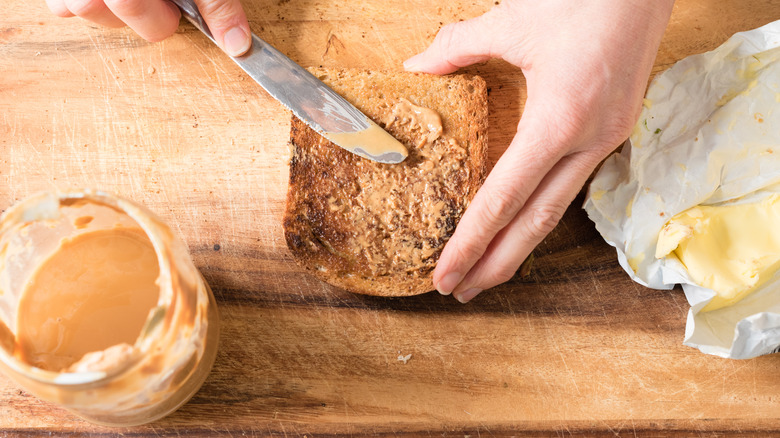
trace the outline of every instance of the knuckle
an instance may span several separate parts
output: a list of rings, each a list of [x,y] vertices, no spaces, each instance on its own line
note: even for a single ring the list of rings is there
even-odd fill
[[[68,10],[73,14],[80,17],[83,17],[92,15],[100,9],[102,5],[102,0],[66,0],[65,4]]]
[[[486,198],[482,215],[483,223],[492,230],[496,231],[508,223],[522,206],[525,199],[514,187],[508,186],[500,186],[495,188],[490,192],[486,194]]]
[[[638,93],[632,90],[627,91],[615,89],[609,82],[589,84],[590,76],[568,79],[569,83],[558,91],[558,99],[549,106],[549,111],[545,113],[546,117],[541,120],[543,128],[553,143],[561,144],[570,149],[577,149],[585,147],[614,148],[628,137],[635,124],[641,110],[641,104],[636,104],[641,98],[644,89]],[[605,72],[604,77],[611,76]]]
[[[553,231],[561,219],[566,206],[557,206],[547,205],[545,206],[541,206],[533,210],[531,219],[528,223],[529,233],[531,237],[540,240]]]
[[[450,43],[453,35],[456,31],[458,23],[449,23],[442,26],[437,34],[438,39],[440,44],[444,44],[445,42]]]
[[[126,17],[137,17],[142,16],[145,10],[145,6],[143,2],[138,0],[109,0],[111,9],[121,16]]]
[[[512,279],[517,271],[517,266],[512,265],[504,263],[498,263],[493,267],[493,271],[489,278],[491,285],[492,286],[504,283]]]
[[[59,0],[48,0],[46,3],[50,10],[55,16],[62,17],[69,17],[73,15],[73,14],[67,7],[63,1]]]
[[[597,144],[604,145],[605,148],[611,146],[614,148],[628,137],[635,123],[635,120],[632,114],[619,114],[608,124],[607,124],[601,129],[596,141]]]
[[[444,25],[437,34],[435,41],[438,51],[441,55],[443,60],[449,64],[455,65],[453,55],[453,48],[458,37],[460,25],[462,23],[449,23],[451,24]]]
[[[569,102],[570,106],[565,110],[560,111],[561,116],[555,119],[555,126],[547,126],[548,138],[552,138],[552,145],[563,145],[565,149],[570,149],[581,142],[590,135],[589,118],[592,113],[585,105],[576,101]]]
[[[475,270],[469,274],[472,278],[467,278],[464,282],[468,282],[468,287],[477,287],[484,290],[506,282],[513,278],[519,265],[515,266],[511,260],[504,260],[491,256],[480,260]]]
[[[452,66],[459,68],[480,60],[485,56],[484,52],[491,53],[490,47],[486,47],[482,44],[474,42],[479,39],[478,35],[483,32],[484,20],[481,16],[472,19],[448,24],[442,27],[435,38],[434,43],[439,54],[443,61]]]
[[[518,132],[523,134],[524,143],[522,147],[526,151],[523,156],[525,166],[541,171],[541,167],[557,161],[581,141],[586,121],[578,112],[558,107],[552,107],[523,117],[518,124]]]
[[[175,33],[175,29],[169,32],[163,32],[159,31],[155,33],[151,34],[146,34],[142,35],[144,39],[152,43],[161,42]]]
[[[219,27],[223,27],[232,22],[234,18],[238,13],[236,2],[227,0],[223,0],[219,1],[198,1],[198,6],[205,19],[210,23],[210,27],[214,25]]]
[[[454,255],[456,260],[463,261],[471,261],[479,259],[484,252],[484,248],[480,247],[477,241],[469,239],[460,239],[456,240],[451,240],[449,244],[453,246]]]

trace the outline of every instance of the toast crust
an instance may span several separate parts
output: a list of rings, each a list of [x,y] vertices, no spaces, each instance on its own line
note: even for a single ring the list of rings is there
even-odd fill
[[[410,153],[407,159],[399,164],[380,164],[354,155],[333,144],[294,117],[291,126],[292,151],[284,226],[286,242],[296,262],[318,278],[330,284],[355,293],[385,296],[410,296],[433,290],[432,273],[442,249],[454,231],[458,221],[485,178],[487,167],[487,94],[485,82],[477,76],[436,76],[419,73],[382,72],[363,70],[311,69],[313,73],[404,144]],[[408,104],[422,111],[433,110],[441,119],[441,131],[433,134],[427,125],[399,114],[397,108]]]

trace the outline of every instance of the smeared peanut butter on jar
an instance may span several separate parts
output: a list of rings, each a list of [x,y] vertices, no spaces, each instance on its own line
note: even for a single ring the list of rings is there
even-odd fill
[[[15,355],[22,361],[48,371],[91,370],[105,368],[126,358],[138,338],[150,312],[159,299],[159,288],[156,283],[159,275],[159,268],[154,248],[142,229],[118,227],[80,234],[72,238],[64,238],[53,254],[39,266],[28,280],[18,306]],[[85,354],[105,351],[103,359],[95,362],[93,354],[84,361]]]
[[[43,193],[32,197],[6,211],[0,220],[0,369],[36,396],[57,404],[95,423],[118,426],[142,424],[167,415],[189,399],[205,380],[215,359],[218,337],[218,319],[213,294],[193,264],[184,245],[158,217],[148,210],[130,201],[101,192],[80,191],[69,193]]]

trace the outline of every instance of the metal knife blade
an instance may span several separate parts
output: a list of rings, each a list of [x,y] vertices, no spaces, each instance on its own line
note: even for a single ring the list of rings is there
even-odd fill
[[[384,163],[400,163],[409,155],[404,145],[377,125],[345,99],[303,68],[266,42],[252,33],[252,47],[245,55],[238,57],[231,57],[237,64],[269,93],[313,129],[337,145],[351,152],[368,159]],[[172,0],[181,10],[183,15],[209,38],[216,42],[193,0]]]

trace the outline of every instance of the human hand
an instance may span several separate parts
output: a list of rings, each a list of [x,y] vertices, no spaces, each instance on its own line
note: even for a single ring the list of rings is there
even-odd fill
[[[167,0],[46,0],[47,5],[54,14],[63,17],[77,16],[107,27],[118,27],[129,26],[143,38],[152,42],[160,41],[172,35],[178,26],[181,14],[177,6]],[[239,0],[195,0],[198,8],[216,41],[229,56],[241,56],[251,47],[251,34],[246,16]]]
[[[434,286],[443,294],[452,293],[460,302],[467,302],[483,290],[510,280],[522,262],[555,226],[598,163],[626,139],[640,114],[642,99],[659,44],[672,10],[673,0],[593,0],[585,2],[566,0],[504,0],[501,4],[477,18],[444,26],[428,49],[404,62],[406,70],[442,74],[453,72],[459,68],[496,57],[519,67],[527,80],[527,99],[515,136],[472,201],[442,253],[433,276]]]

